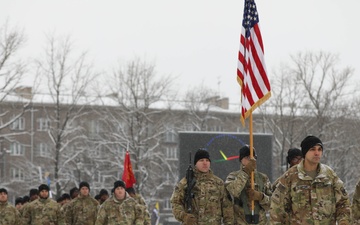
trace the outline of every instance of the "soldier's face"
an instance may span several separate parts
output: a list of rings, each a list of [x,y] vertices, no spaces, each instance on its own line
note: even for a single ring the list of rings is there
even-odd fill
[[[80,194],[83,196],[88,196],[89,195],[89,191],[91,191],[87,188],[89,187],[83,186],[80,190]]]
[[[209,159],[205,158],[198,160],[195,165],[196,168],[201,172],[205,173],[209,171],[210,169],[210,163]]]
[[[321,146],[320,145],[316,145],[309,149],[305,156],[305,161],[310,164],[316,164],[320,163],[321,158],[323,153],[323,150]]]
[[[15,205],[16,209],[20,210],[22,207],[22,203],[19,203]]]
[[[79,191],[77,190],[75,191],[74,191],[71,197],[73,200],[75,198],[79,195]]]
[[[116,199],[121,200],[125,198],[126,194],[126,192],[124,188],[120,186],[121,187],[117,187],[114,191],[114,194],[116,198]]]
[[[3,203],[7,202],[8,198],[8,196],[5,192],[1,192],[0,195],[0,202]]]
[[[30,197],[30,201],[34,201],[34,200],[38,199],[39,196],[36,194],[31,196]]]
[[[39,197],[42,199],[47,199],[49,195],[49,192],[47,190],[43,190],[39,192]]]

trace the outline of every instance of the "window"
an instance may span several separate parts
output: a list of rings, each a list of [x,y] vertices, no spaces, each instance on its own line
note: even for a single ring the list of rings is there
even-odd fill
[[[38,147],[39,156],[44,157],[51,157],[52,153],[51,155],[51,150],[49,145],[45,143],[40,143]]]
[[[166,126],[165,130],[164,139],[165,142],[176,142],[176,133],[174,128],[172,127],[174,126]]]
[[[24,155],[25,149],[24,145],[21,144],[17,142],[14,142],[10,144],[10,155]]]
[[[93,138],[100,134],[101,130],[100,122],[95,120],[91,120],[88,125],[89,127],[89,135]]]
[[[48,131],[46,130],[50,129],[50,119],[44,118],[39,118],[38,120],[37,118],[38,126],[38,131]]]
[[[166,154],[165,152],[166,156],[166,159],[171,160],[177,160],[177,148],[175,147],[167,147],[165,148]]]
[[[171,210],[171,206],[170,199],[165,199],[164,202],[164,208],[162,209],[167,210]]]
[[[24,171],[22,169],[14,167],[13,166],[10,170],[10,176],[12,180],[21,181],[23,181],[25,176],[24,175]]]
[[[15,120],[13,122],[10,126],[10,129],[13,130],[24,130],[25,128],[25,119],[24,117],[20,117]]]
[[[223,129],[220,125],[218,126],[214,125],[216,126],[212,126],[210,129],[210,131],[216,131],[220,132],[224,130]]]

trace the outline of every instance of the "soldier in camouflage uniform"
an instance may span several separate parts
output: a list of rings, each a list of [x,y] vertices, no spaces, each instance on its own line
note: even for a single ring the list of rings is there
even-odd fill
[[[97,201],[89,195],[90,190],[90,186],[87,182],[83,181],[84,182],[80,182],[79,187],[80,194],[67,205],[61,209],[62,214],[61,221],[60,225],[81,225],[85,224],[87,225],[91,225],[95,224],[99,202]]]
[[[301,163],[291,168],[281,176],[274,192],[271,198],[270,215],[270,224],[279,224],[326,225],[334,225],[337,223],[340,225],[346,225],[350,224],[350,204],[348,195],[344,187],[343,183],[332,169],[328,166],[320,163],[321,157],[323,153],[323,145],[320,139],[314,136],[307,136],[301,143],[301,149],[304,159]]]
[[[353,224],[355,225],[359,225],[360,223],[360,180],[359,180],[356,186],[356,188],[353,197],[352,206],[352,210]]]
[[[195,186],[193,187],[192,210],[191,212],[187,212],[185,204],[185,195],[187,187],[187,182],[186,178],[181,179],[175,188],[171,198],[173,216],[184,225],[233,225],[234,221],[233,211],[231,202],[227,195],[223,180],[213,174],[210,168],[210,156],[207,150],[199,149],[196,153],[194,159],[194,176],[196,180]]]
[[[39,198],[31,202],[27,206],[24,210],[23,215],[24,224],[29,225],[58,225],[58,218],[60,211],[60,206],[57,202],[53,200],[48,198],[49,196],[49,187],[45,184],[41,184],[38,189],[39,193]]]
[[[266,175],[255,170],[256,166],[256,160],[255,148],[254,151],[254,159],[250,159],[250,151],[249,146],[245,145],[239,151],[239,157],[241,164],[241,170],[230,173],[227,178],[225,182],[225,187],[232,197],[233,201],[233,205],[235,220],[235,225],[245,225],[249,224],[246,222],[245,215],[251,215],[251,203],[254,199],[254,209],[255,215],[259,215],[259,225],[265,225],[267,222],[266,212],[270,209],[271,185],[269,179]],[[251,183],[250,179],[252,170],[254,173],[254,191],[251,187]]]
[[[286,156],[287,162],[287,170],[289,164],[290,168],[300,163],[303,157],[302,158],[302,153],[300,149],[296,148],[292,148],[288,150],[287,157]],[[274,190],[275,189],[278,182],[279,178],[272,184],[272,190]]]
[[[21,225],[22,223],[21,217],[19,212],[15,207],[8,203],[8,193],[6,189],[4,188],[0,188],[0,225]]]
[[[141,195],[136,193],[134,188],[132,187],[128,187],[130,188],[126,188],[126,192],[139,204],[141,205],[144,211],[144,225],[149,225],[151,224],[151,220],[150,215],[148,209],[148,208],[144,199]]]
[[[23,205],[21,209],[19,211],[22,216],[23,214],[23,213],[26,209],[26,208],[29,204],[27,203],[33,202],[35,200],[39,198],[39,193],[38,189],[30,189],[29,194],[29,196],[24,196],[23,199]]]
[[[136,201],[132,198],[129,195],[125,190],[125,183],[119,180],[114,183],[113,193],[115,194],[111,197],[101,205],[98,213],[97,218],[95,225],[144,225],[144,212],[142,206],[136,203]]]

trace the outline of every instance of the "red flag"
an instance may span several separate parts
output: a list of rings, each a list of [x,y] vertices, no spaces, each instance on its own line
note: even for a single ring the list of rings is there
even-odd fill
[[[244,120],[251,114],[253,110],[259,106],[271,96],[271,90],[269,81],[267,77],[266,68],[264,58],[264,51],[262,39],[259,26],[259,19],[255,2],[254,0],[245,0],[242,28],[240,39],[240,46],[238,56],[237,79],[241,87],[241,121],[244,125]]]
[[[131,163],[130,159],[130,155],[128,151],[126,151],[126,153],[124,163],[124,169],[122,179],[126,184],[126,188],[133,187],[133,186],[136,182],[136,180],[133,172]]]

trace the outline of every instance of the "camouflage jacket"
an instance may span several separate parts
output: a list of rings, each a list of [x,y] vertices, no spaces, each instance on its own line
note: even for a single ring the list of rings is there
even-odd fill
[[[313,179],[305,173],[303,164],[304,160],[301,163],[291,168],[281,176],[271,198],[270,215],[270,224],[279,224],[326,225],[335,225],[337,221],[343,221],[350,222],[350,204],[348,195],[344,187],[343,183],[331,168],[323,164],[319,164],[317,176]]]
[[[100,207],[95,225],[144,225],[144,213],[143,206],[137,204],[135,200],[126,193],[126,198],[121,201],[117,200],[114,196],[111,197],[103,203]]]
[[[56,202],[54,200],[47,198],[49,199],[38,199],[28,204],[23,213],[23,219],[25,224],[28,225],[57,225],[58,223],[58,218],[60,211],[60,205]]]
[[[146,203],[143,197],[139,194],[135,194],[135,195],[136,196],[132,197],[138,204],[145,205],[146,207]]]
[[[95,224],[99,202],[90,196],[80,196],[79,194],[79,196],[61,208],[62,216],[60,225],[81,225],[85,224],[87,225],[91,225]]]
[[[7,202],[3,203],[0,203],[0,225],[21,225],[22,223],[21,217],[19,211],[13,206]]]
[[[226,177],[225,186],[227,190],[230,194],[233,200],[233,204],[235,220],[235,225],[246,225],[248,224],[245,219],[245,215],[251,215],[251,201],[247,200],[246,190],[251,187],[250,179],[249,175],[242,170],[232,172]],[[259,214],[259,222],[258,224],[262,225],[267,223],[266,211],[270,209],[271,186],[269,179],[265,174],[255,171],[254,176],[254,189],[257,191],[262,192],[264,197],[261,201],[255,201],[255,214]]]
[[[353,224],[360,224],[360,180],[359,180],[356,186],[355,192],[354,192],[352,204],[352,208]]]
[[[195,169],[194,170],[194,174],[196,181],[196,183],[193,189],[194,197],[192,200],[192,213],[197,219],[198,223],[193,225],[221,225],[222,223],[226,225],[233,225],[234,220],[233,213],[232,204],[226,192],[223,180],[216,176],[210,171],[207,173],[202,173]],[[179,221],[183,222],[184,218],[186,214],[184,197],[187,186],[186,178],[182,178],[176,186],[171,198],[173,216]]]
[[[134,194],[136,195],[132,197],[139,205],[143,206],[142,209],[143,207],[144,215],[144,225],[151,225],[151,221],[149,212],[145,201],[143,197],[139,194]]]

